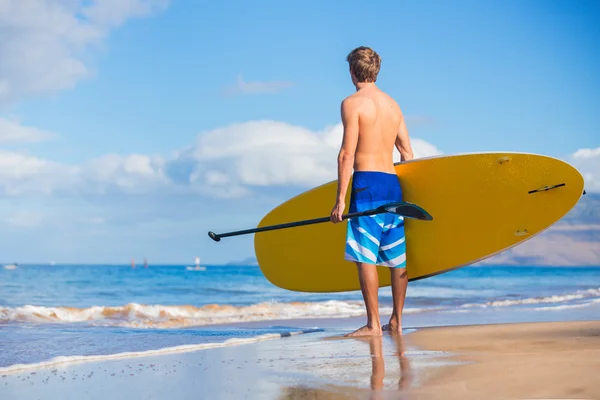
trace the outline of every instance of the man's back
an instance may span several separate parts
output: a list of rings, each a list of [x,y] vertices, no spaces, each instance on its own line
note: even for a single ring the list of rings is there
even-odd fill
[[[359,90],[348,98],[358,114],[358,127],[359,131],[354,164],[354,171],[377,171],[394,173],[393,160],[393,153],[402,117],[400,108],[394,99],[376,87],[370,87]]]

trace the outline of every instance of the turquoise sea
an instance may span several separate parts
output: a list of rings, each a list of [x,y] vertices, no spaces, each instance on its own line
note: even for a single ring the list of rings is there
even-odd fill
[[[286,291],[268,283],[257,266],[208,266],[202,271],[187,270],[185,265],[137,267],[110,265],[20,265],[15,269],[0,269],[0,371],[8,371],[18,365],[36,364],[61,359],[110,356],[123,353],[168,350],[178,346],[220,346],[266,335],[310,328],[318,328],[331,318],[365,316],[360,292],[311,294]],[[509,319],[528,320],[551,319],[558,313],[593,318],[600,305],[600,267],[561,267],[471,266],[426,279],[409,283],[405,308],[406,322],[441,325],[473,321],[476,315],[485,315],[488,323],[491,315],[510,315]],[[391,312],[391,290],[383,287],[380,291],[380,310],[384,314]]]

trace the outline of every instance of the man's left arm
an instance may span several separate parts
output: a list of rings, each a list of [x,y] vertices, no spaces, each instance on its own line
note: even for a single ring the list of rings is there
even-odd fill
[[[338,181],[336,199],[336,203],[331,215],[332,222],[340,222],[345,208],[345,200],[350,179],[353,167],[359,131],[359,118],[356,106],[352,104],[354,99],[346,98],[341,105],[341,116],[343,127],[343,136],[341,148],[339,152],[337,160],[338,164]]]
[[[404,116],[402,114],[402,118],[395,143],[395,145],[401,156],[401,161],[413,160],[414,156],[409,136],[408,131],[406,127]]]

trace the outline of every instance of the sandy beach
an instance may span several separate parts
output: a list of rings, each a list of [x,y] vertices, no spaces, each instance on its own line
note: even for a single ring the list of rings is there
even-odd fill
[[[579,321],[472,325],[410,329],[402,336],[386,334],[376,338],[342,338],[350,324],[338,321],[324,331],[189,352],[58,365],[3,374],[0,378],[0,399],[95,399],[118,398],[141,399],[216,399],[246,398],[253,399],[481,399],[600,399],[600,321]]]
[[[600,399],[600,393],[600,321],[532,323],[453,327],[423,329],[409,336],[411,343],[420,347],[454,353],[453,359],[465,362],[457,366],[437,370],[421,388],[415,390],[413,394],[422,394],[426,398],[437,398],[437,394],[444,393],[444,398],[533,399],[551,398],[572,399]]]

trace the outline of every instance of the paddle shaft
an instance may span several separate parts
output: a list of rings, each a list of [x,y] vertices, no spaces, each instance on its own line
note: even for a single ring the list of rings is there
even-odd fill
[[[330,217],[322,217],[318,218],[305,220],[287,223],[268,226],[250,229],[219,234],[215,234],[209,231],[209,235],[213,240],[218,241],[220,238],[227,237],[267,231],[307,225],[321,223],[330,221]],[[356,217],[372,215],[385,212],[385,210],[377,209],[376,209],[346,214],[341,216],[343,220]]]

